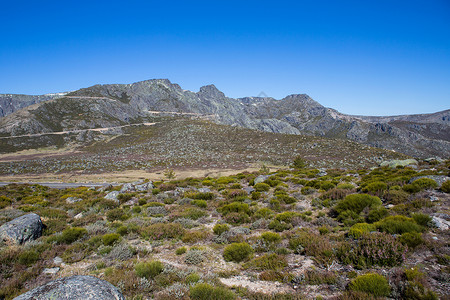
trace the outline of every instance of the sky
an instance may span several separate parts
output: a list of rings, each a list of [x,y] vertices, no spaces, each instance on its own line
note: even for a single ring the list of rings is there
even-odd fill
[[[450,109],[450,0],[404,0],[274,1],[134,1],[83,1],[41,1],[0,1],[0,93],[37,94],[70,91],[97,84],[130,83],[149,79],[166,78],[186,89],[196,92],[202,85],[213,84],[231,98],[257,96],[262,92],[279,100],[290,94],[307,94],[323,105],[345,113],[359,115],[389,115],[427,113]]]

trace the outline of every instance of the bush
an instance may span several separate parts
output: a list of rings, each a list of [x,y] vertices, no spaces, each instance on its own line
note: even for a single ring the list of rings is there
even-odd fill
[[[441,189],[442,191],[446,193],[450,193],[450,180],[446,180],[443,184],[442,182]]]
[[[419,225],[424,227],[428,227],[431,223],[432,219],[429,215],[420,213],[414,213],[416,214],[412,214],[412,217],[415,222]]]
[[[400,264],[403,262],[406,252],[406,247],[396,240],[392,235],[383,233],[370,233],[368,234],[363,234],[361,238],[355,243],[351,245],[347,244],[342,245],[337,254],[340,260],[345,264],[352,264],[360,268],[369,267],[373,265],[386,266],[395,266]]]
[[[364,223],[357,223],[350,228],[349,231],[348,235],[354,238],[359,238],[364,234],[366,234],[376,230],[376,226],[372,224]]]
[[[270,185],[267,184],[262,182],[263,183],[258,183],[254,185],[255,190],[258,192],[266,192],[270,190]]]
[[[368,223],[373,223],[378,221],[382,219],[388,215],[388,210],[385,208],[381,206],[370,211],[367,216],[366,219]]]
[[[386,232],[392,234],[402,234],[408,232],[419,232],[423,231],[423,227],[419,225],[411,218],[405,216],[399,215],[394,216],[389,216],[375,223],[375,226],[381,231]]]
[[[8,206],[12,203],[12,200],[9,198],[5,196],[1,195],[0,196],[0,209],[2,209]]]
[[[383,197],[388,203],[395,204],[395,205],[398,204],[404,203],[408,200],[409,194],[406,192],[402,190],[389,190],[384,193]]]
[[[111,234],[106,234],[102,236],[102,241],[105,246],[110,246],[114,244],[114,243],[120,239],[120,234],[114,233],[109,233]]]
[[[185,263],[193,265],[197,265],[204,261],[204,255],[203,251],[195,249],[190,249],[187,253],[185,257]]]
[[[403,234],[402,234],[399,239],[399,241],[403,244],[408,246],[408,248],[413,249],[420,245],[424,243],[424,241],[421,233],[413,232],[408,232]]]
[[[190,298],[194,300],[232,300],[236,298],[235,294],[229,290],[225,288],[212,286],[206,283],[200,283],[190,288]]]
[[[201,208],[206,208],[207,206],[207,202],[204,200],[194,200],[190,202],[192,203],[191,204]]]
[[[208,215],[206,212],[200,209],[194,208],[188,208],[182,215],[183,217],[194,220],[198,220],[200,218]]]
[[[301,169],[306,167],[307,165],[306,161],[302,158],[302,157],[298,156],[293,160],[292,167],[296,169]]]
[[[106,216],[108,221],[112,221],[121,220],[127,219],[125,218],[125,214],[123,210],[124,209],[119,208],[115,208],[107,212]]]
[[[87,230],[85,228],[75,227],[71,227],[73,228],[68,228],[63,231],[61,235],[57,237],[57,242],[60,244],[70,244],[81,238],[87,234]]]
[[[142,278],[151,279],[152,279],[161,273],[164,269],[164,264],[159,261],[153,261],[149,262],[145,262],[139,263],[135,266],[135,271],[137,275],[138,276]]]
[[[29,266],[33,264],[38,260],[39,260],[39,253],[33,250],[28,250],[19,254],[18,258],[18,262],[23,265]]]
[[[181,255],[185,253],[186,253],[187,249],[187,248],[183,246],[184,247],[177,248],[175,252],[177,256],[178,255]]]
[[[327,237],[319,235],[307,229],[302,229],[293,234],[293,235],[289,240],[289,247],[297,254],[303,254],[313,256],[317,262],[321,264],[326,265],[330,264],[334,257],[333,249],[331,244]]]
[[[359,215],[364,209],[369,208],[369,209],[377,207],[382,204],[381,200],[377,197],[366,194],[353,194],[346,196],[343,200],[339,201],[335,207],[335,211],[340,214],[346,211],[351,211]]]
[[[263,271],[268,270],[278,271],[288,266],[287,259],[283,256],[273,253],[271,254],[266,254],[262,256],[255,258],[244,265],[245,268],[249,268],[251,269]]]
[[[265,232],[261,234],[261,238],[265,241],[269,243],[279,243],[281,240],[281,236],[279,234],[272,232]]]
[[[239,202],[232,202],[232,203],[222,206],[219,210],[223,215],[227,215],[227,214],[235,212],[236,213],[244,213],[248,215],[250,214],[250,210],[248,204]]]
[[[364,192],[368,192],[373,195],[381,195],[387,188],[387,184],[383,182],[379,181],[375,181],[375,182],[370,183],[364,188],[363,189]]]
[[[214,234],[219,235],[220,235],[224,232],[228,231],[230,229],[229,225],[225,224],[216,224],[213,228],[213,230]]]
[[[428,178],[419,178],[413,182],[413,184],[419,186],[420,190],[433,189],[437,187],[438,186],[435,180]]]
[[[390,292],[390,287],[388,282],[386,278],[381,275],[374,273],[370,273],[362,275],[355,278],[349,285],[349,289],[352,291],[358,291],[367,293],[373,295],[377,297],[385,297],[389,296]]]
[[[238,263],[249,258],[253,253],[254,251],[252,247],[247,243],[243,242],[244,243],[234,243],[229,245],[224,249],[223,256],[226,261],[233,261]]]

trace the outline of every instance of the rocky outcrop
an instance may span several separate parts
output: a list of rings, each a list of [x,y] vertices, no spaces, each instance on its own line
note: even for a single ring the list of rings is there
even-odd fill
[[[45,101],[53,99],[59,98],[65,95],[67,93],[54,93],[56,94],[36,95],[32,95],[10,94],[0,94],[0,117],[4,117],[14,112],[31,105]]]
[[[22,244],[26,242],[34,240],[40,237],[42,234],[43,227],[44,227],[39,215],[31,213],[17,218],[0,226],[0,239],[9,244]]]
[[[117,288],[110,283],[92,276],[83,276],[78,275],[74,276],[62,278],[49,282],[13,299],[15,300],[45,300],[49,299],[86,300],[125,300],[125,298]]]

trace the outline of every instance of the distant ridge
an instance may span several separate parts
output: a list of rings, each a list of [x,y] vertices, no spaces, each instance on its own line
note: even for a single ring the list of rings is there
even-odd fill
[[[173,84],[167,79],[155,79],[128,84],[114,84],[96,85],[55,97],[18,111],[0,119],[0,136],[33,133],[38,133],[43,130],[67,130],[93,128],[100,126],[109,127],[118,126],[133,121],[140,121],[152,111],[186,113],[213,116],[209,119],[217,123],[277,133],[309,135],[352,140],[363,144],[400,152],[412,156],[424,158],[434,156],[445,158],[450,157],[450,110],[429,114],[377,117],[373,116],[351,116],[323,106],[305,94],[293,94],[279,100],[268,97],[248,97],[236,99],[229,98],[214,85],[202,86],[198,92],[184,90],[177,84]],[[24,96],[8,95],[10,103],[21,102]]]

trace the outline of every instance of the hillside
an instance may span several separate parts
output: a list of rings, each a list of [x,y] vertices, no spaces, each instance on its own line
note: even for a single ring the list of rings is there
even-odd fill
[[[304,94],[291,95],[281,99],[251,97],[236,99],[227,97],[213,85],[204,86],[196,93],[185,90],[165,79],[157,79],[128,84],[97,85],[69,93],[65,97],[37,105],[36,114],[27,109],[25,118],[21,117],[25,112],[17,112],[0,120],[0,135],[13,135],[36,132],[53,128],[70,128],[75,129],[108,125],[111,117],[118,119],[120,109],[130,119],[147,114],[155,115],[155,112],[187,113],[205,117],[217,123],[276,133],[298,134],[351,140],[367,145],[397,151],[411,156],[424,158],[434,156],[445,158],[450,156],[450,121],[449,110],[433,114],[387,117],[366,117],[346,115],[325,107]],[[84,114],[83,108],[87,110],[93,101],[100,108],[95,115],[96,122],[92,121],[92,114]],[[69,102],[73,104],[78,101],[82,103],[79,108],[74,107],[69,114],[64,108],[63,102]],[[42,116],[49,113],[55,116],[42,122]],[[71,122],[70,118],[77,115],[80,122]],[[102,105],[95,102],[102,100]]]

